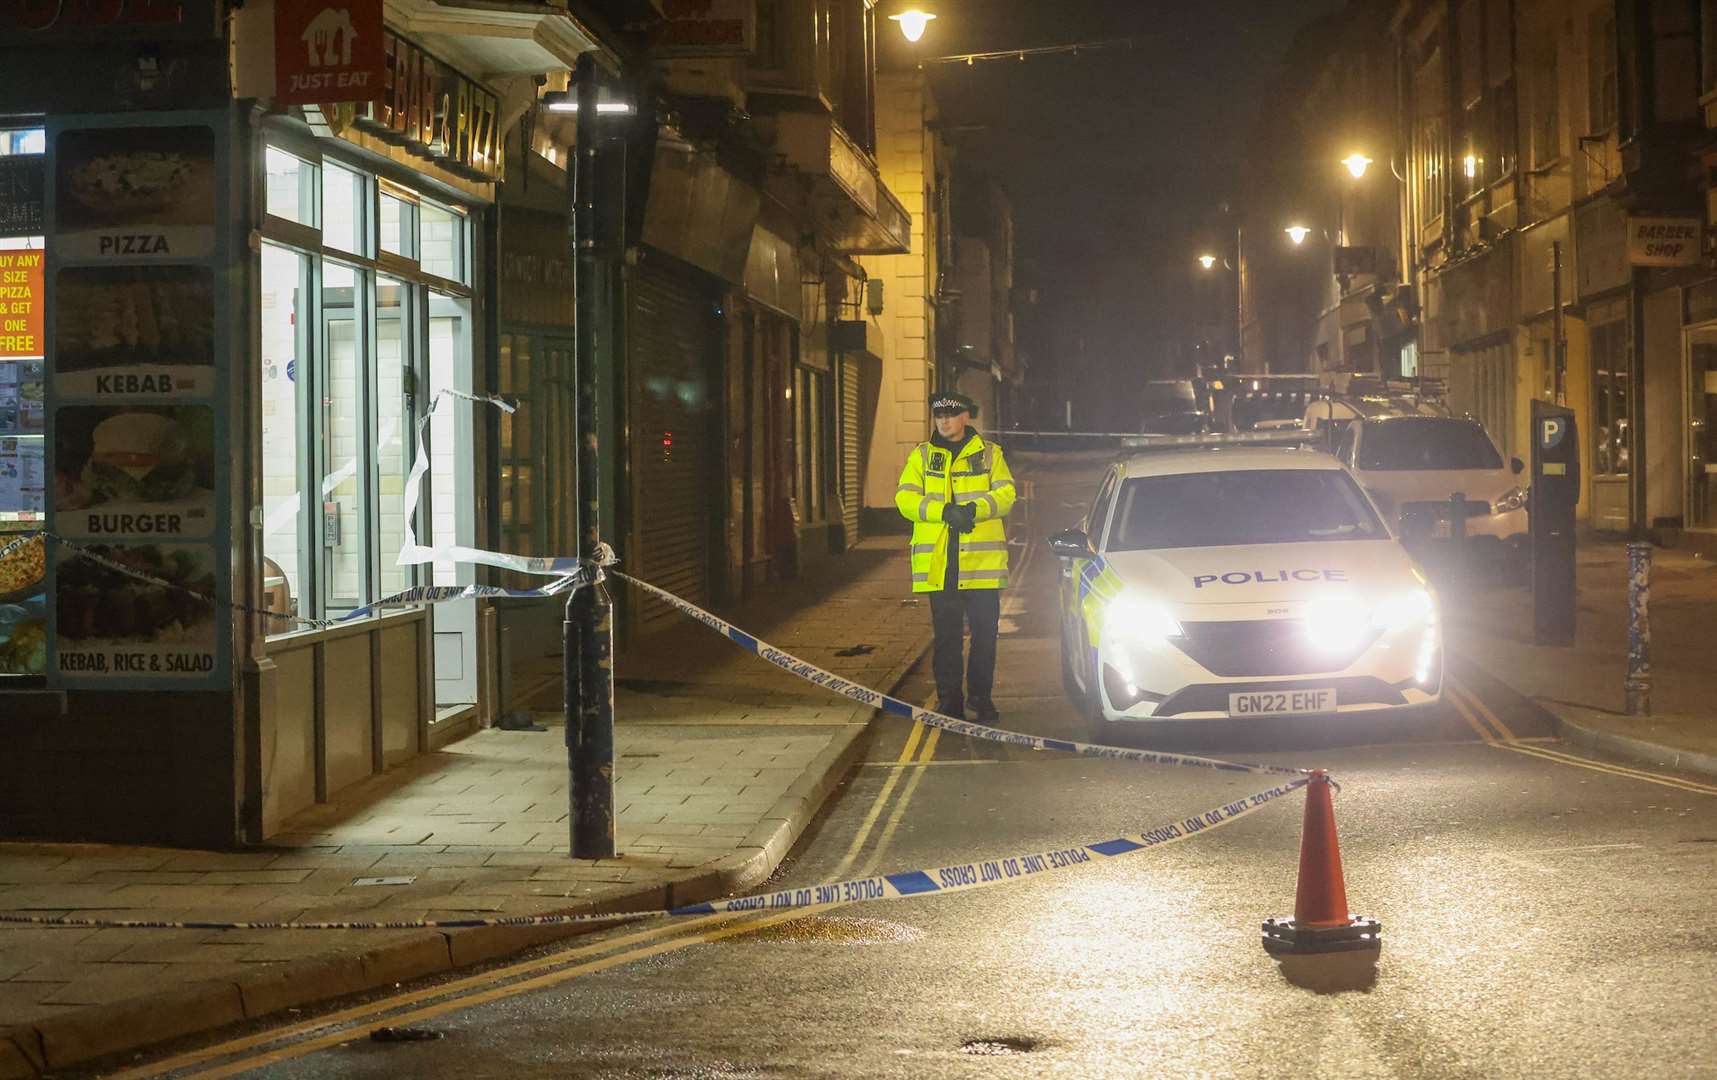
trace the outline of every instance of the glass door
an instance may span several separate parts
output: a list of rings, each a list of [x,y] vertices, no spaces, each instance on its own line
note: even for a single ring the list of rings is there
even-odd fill
[[[415,457],[416,429],[420,407],[417,398],[418,313],[419,291],[397,279],[380,274],[376,287],[375,470],[377,519],[378,596],[385,597],[418,584],[418,568],[399,565],[398,556],[404,544],[405,484]]]
[[[469,466],[475,459],[474,405],[453,397],[437,406],[429,426],[430,480],[428,498],[428,531],[433,545],[475,545],[475,470]],[[459,600],[433,606],[436,703],[439,708],[477,702],[477,601]],[[444,388],[472,393],[470,301],[433,291],[427,295],[429,402]],[[476,583],[476,568],[473,564],[436,561],[431,572],[435,585],[467,585]]]
[[[1686,444],[1688,457],[1687,525],[1693,528],[1717,529],[1717,325],[1691,329],[1687,336],[1687,387],[1688,391]]]
[[[363,466],[370,443],[365,330],[370,299],[365,288],[370,276],[333,261],[323,262],[322,302],[323,362],[320,382],[313,385],[320,409],[319,465],[322,478],[312,516],[315,532],[314,548],[320,552],[324,612],[331,618],[360,607],[372,596],[368,513],[370,476]]]

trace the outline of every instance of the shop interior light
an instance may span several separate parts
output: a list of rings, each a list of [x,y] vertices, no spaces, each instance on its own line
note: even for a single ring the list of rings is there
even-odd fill
[[[904,37],[910,42],[917,42],[922,38],[929,22],[937,18],[935,14],[914,9],[888,16],[890,20],[898,24]]]

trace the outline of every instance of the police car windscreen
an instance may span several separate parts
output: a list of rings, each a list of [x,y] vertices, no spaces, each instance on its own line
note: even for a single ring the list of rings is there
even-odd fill
[[[1138,477],[1125,481],[1105,550],[1114,551],[1354,540],[1383,540],[1389,535],[1352,478],[1340,470],[1255,470]]]
[[[1481,427],[1471,421],[1437,418],[1402,418],[1374,424],[1365,431],[1360,446],[1357,464],[1360,469],[1402,471],[1499,469],[1502,464],[1498,453]]]

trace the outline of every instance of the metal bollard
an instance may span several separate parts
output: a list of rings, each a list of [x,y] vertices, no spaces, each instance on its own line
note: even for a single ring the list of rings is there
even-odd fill
[[[1628,647],[1627,670],[1624,685],[1627,714],[1637,716],[1651,715],[1651,686],[1650,653],[1651,637],[1649,613],[1652,548],[1650,542],[1632,541],[1627,546],[1629,580],[1628,587]]]

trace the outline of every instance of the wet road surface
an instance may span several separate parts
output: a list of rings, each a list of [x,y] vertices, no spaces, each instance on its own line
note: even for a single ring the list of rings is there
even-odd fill
[[[1436,712],[1389,725],[1345,716],[1258,732],[1212,726],[1172,748],[1330,770],[1344,785],[1335,802],[1351,908],[1383,920],[1382,952],[1276,962],[1258,946],[1259,921],[1292,912],[1303,799],[1296,795],[1188,842],[994,888],[938,898],[617,928],[560,946],[554,961],[525,973],[502,965],[471,985],[390,1013],[386,1002],[359,1008],[348,1026],[316,1028],[172,1072],[176,1075],[707,1078],[830,1076],[1247,1076],[1282,1072],[1340,1077],[1717,1076],[1717,897],[1717,785],[1641,771],[1563,750],[1535,706],[1457,663],[1455,701]],[[1269,778],[1071,758],[977,742],[890,719],[878,721],[867,755],[775,878],[773,888],[996,857],[1137,833],[1271,786]],[[1053,606],[1055,566],[1040,537],[1076,519],[1096,474],[1034,469],[1028,526],[1035,550],[1005,609],[997,701],[1007,728],[1083,739],[1085,726],[1061,692]],[[374,1042],[366,1033],[387,1024],[438,1036],[428,1041]],[[924,702],[932,696],[926,663],[901,695]],[[139,1076],[175,1066],[139,1063]]]

